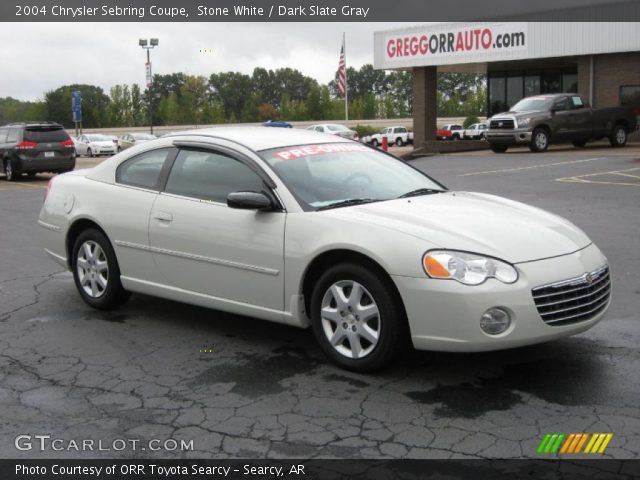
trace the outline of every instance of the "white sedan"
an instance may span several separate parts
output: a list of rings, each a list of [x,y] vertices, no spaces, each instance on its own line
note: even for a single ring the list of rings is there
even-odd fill
[[[611,285],[607,259],[583,232],[567,220],[534,207],[488,194],[451,191],[405,162],[370,147],[334,136],[296,130],[227,127],[178,133],[131,148],[88,170],[75,171],[52,178],[39,219],[46,252],[71,271],[81,298],[92,307],[105,310],[122,304],[133,291],[300,327],[311,327],[326,356],[344,368],[368,372],[387,364],[409,338],[417,349],[466,352],[503,349],[561,338],[587,330],[602,318],[610,302]]]
[[[113,140],[110,136],[99,134],[83,134],[76,138],[74,142],[77,154],[92,157],[100,155],[112,155],[116,153],[117,147]]]

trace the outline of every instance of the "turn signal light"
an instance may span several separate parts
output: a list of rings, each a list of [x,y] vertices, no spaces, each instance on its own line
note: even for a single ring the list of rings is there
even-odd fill
[[[426,271],[430,277],[435,278],[450,278],[451,274],[437,259],[430,255],[426,255],[424,258],[424,266]]]

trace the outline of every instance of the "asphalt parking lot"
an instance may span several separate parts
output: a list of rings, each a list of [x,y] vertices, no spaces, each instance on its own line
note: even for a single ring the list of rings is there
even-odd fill
[[[559,147],[543,155],[516,149],[500,156],[487,152],[426,157],[411,162],[453,189],[488,192],[539,206],[566,217],[585,230],[609,258],[613,274],[614,301],[605,319],[590,331],[569,339],[508,351],[477,354],[410,352],[385,371],[374,375],[360,375],[339,370],[324,359],[310,332],[139,295],[115,312],[96,312],[85,305],[76,293],[70,273],[62,271],[38,246],[37,214],[43,199],[46,175],[9,184],[0,178],[0,427],[0,458],[196,457],[227,458],[333,457],[346,458],[453,458],[536,457],[538,444],[547,432],[610,432],[614,435],[604,456],[619,458],[640,457],[640,311],[640,147],[615,150],[596,147],[579,150]],[[19,434],[42,435],[71,440],[156,439],[193,440],[194,451],[116,451],[98,452],[15,450],[14,439]],[[89,166],[98,159],[81,159],[78,167]]]

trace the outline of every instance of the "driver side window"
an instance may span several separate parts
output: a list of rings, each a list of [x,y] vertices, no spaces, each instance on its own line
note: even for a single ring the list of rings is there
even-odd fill
[[[184,149],[180,151],[171,169],[165,189],[169,193],[199,199],[225,203],[229,193],[237,191],[251,191],[260,192],[264,190],[262,179],[246,165],[231,157],[217,152]]]

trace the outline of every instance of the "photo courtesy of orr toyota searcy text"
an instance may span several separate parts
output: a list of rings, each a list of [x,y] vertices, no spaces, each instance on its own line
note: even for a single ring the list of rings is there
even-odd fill
[[[478,27],[453,27],[436,30],[432,32],[426,32],[422,31],[402,36],[388,36],[385,40],[385,51],[388,59],[400,59],[404,57],[436,56],[458,54],[481,51],[518,50],[526,49],[527,33],[526,24],[514,23],[485,25]]]

